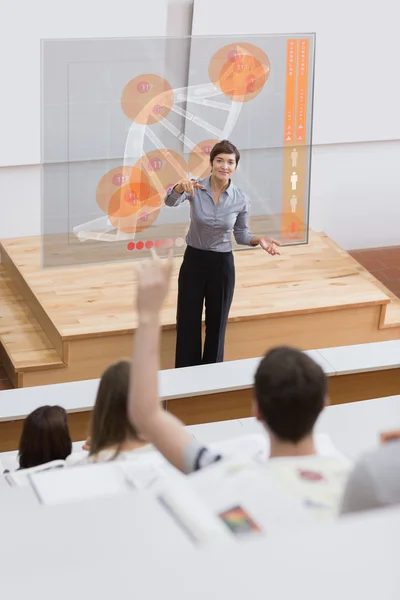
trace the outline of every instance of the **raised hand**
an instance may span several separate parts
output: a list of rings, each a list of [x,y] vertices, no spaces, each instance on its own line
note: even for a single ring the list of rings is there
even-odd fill
[[[280,255],[280,252],[274,247],[276,246],[280,246],[280,243],[270,238],[261,238],[259,243],[262,248],[270,254],[273,255]]]
[[[167,259],[160,259],[157,255],[154,249],[152,249],[152,260],[148,260],[136,264],[136,270],[138,282],[137,289],[137,308],[140,319],[147,317],[156,318],[161,309],[168,291],[173,266],[172,251],[170,251]]]
[[[204,186],[198,183],[197,181],[188,179],[183,179],[174,188],[177,193],[187,193],[192,196],[194,195],[194,191],[196,188],[203,189],[204,189]]]

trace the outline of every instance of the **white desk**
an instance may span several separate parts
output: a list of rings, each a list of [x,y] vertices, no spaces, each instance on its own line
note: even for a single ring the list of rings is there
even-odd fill
[[[29,597],[44,600],[82,598],[105,600],[113,598],[139,597],[143,600],[166,598],[199,600],[228,598],[232,600],[275,598],[281,600],[303,599],[314,600],[360,599],[365,600],[399,600],[398,542],[400,531],[400,511],[387,511],[373,515],[352,517],[334,525],[307,528],[279,536],[268,536],[252,543],[226,544],[197,549],[186,539],[185,535],[149,498],[129,495],[69,505],[45,508],[40,511],[27,510],[17,521],[5,518],[2,528],[0,551],[0,597],[9,600],[25,600]]]
[[[181,398],[187,398],[220,392],[225,392],[252,388],[254,375],[261,358],[253,358],[215,364],[179,369],[159,371],[159,381],[160,399],[164,401]],[[45,404],[58,404],[64,407],[69,413],[90,411],[93,407],[99,383],[99,379],[20,389],[0,391],[0,421],[6,421],[23,419],[33,410]],[[321,365],[328,376],[333,377],[346,374],[400,368],[400,340],[335,348],[312,350],[305,352]]]
[[[363,453],[377,446],[379,442],[379,435],[382,431],[395,429],[400,427],[400,395],[397,396],[327,407],[322,414],[317,424],[316,431],[328,434],[337,449],[350,459],[355,460]],[[235,421],[229,421],[191,426],[188,428],[199,442],[210,443],[240,435],[264,432],[263,426],[254,418],[248,418]]]
[[[328,364],[332,365],[337,375],[344,375],[372,371],[392,369],[400,367],[400,340],[393,340],[384,342],[361,344],[349,346],[328,348],[319,350],[320,355]]]
[[[335,446],[351,459],[356,459],[363,453],[373,449],[378,446],[380,433],[386,431],[400,428],[400,395],[378,399],[333,406],[323,412],[317,426],[317,431],[326,432],[331,438]]]
[[[13,520],[15,514],[16,518],[27,511],[34,510],[41,510],[42,508],[33,490],[30,486],[18,487],[10,487],[4,478],[0,478],[4,481],[5,485],[0,484],[0,513],[4,518]]]
[[[1,580],[0,585],[0,597],[8,600],[20,598],[27,585],[31,585],[31,598],[94,598],[94,587],[104,588],[100,597],[117,598],[116,591],[120,581],[137,597],[138,586],[143,590],[151,579],[163,577],[165,558],[174,555],[194,557],[196,551],[190,541],[155,500],[147,495],[127,493],[109,498],[96,498],[96,500],[49,507],[28,507],[24,512],[10,513],[2,522],[0,549]],[[52,586],[58,580],[58,589]]]
[[[316,431],[328,434],[336,448],[350,459],[355,460],[363,453],[376,447],[379,442],[379,433],[400,427],[400,396],[395,396],[354,403],[326,407],[317,424]],[[212,443],[251,433],[265,433],[263,426],[254,418],[226,421],[189,426],[188,429],[196,439],[205,444]],[[13,469],[17,467],[16,459],[17,451],[0,453],[0,460],[6,468]],[[83,442],[77,442],[73,444],[73,452],[81,452]]]

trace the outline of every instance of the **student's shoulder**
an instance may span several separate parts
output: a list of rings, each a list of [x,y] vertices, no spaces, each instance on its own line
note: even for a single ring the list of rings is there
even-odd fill
[[[400,467],[400,442],[389,442],[365,454],[358,460],[350,474],[345,490],[341,508],[342,514],[358,511],[368,510],[388,505],[393,503],[393,498],[398,504],[400,490],[396,487],[397,477]]]

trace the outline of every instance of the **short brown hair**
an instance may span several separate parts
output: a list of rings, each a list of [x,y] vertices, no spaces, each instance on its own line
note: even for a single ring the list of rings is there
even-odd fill
[[[101,377],[91,421],[90,446],[90,456],[94,455],[103,450],[112,446],[118,446],[113,459],[117,457],[120,451],[120,447],[127,440],[135,440],[140,438],[128,417],[127,408],[130,374],[130,361],[122,360],[108,367]]]
[[[65,409],[59,406],[48,406],[47,405],[38,408],[29,414],[24,423],[19,445],[19,452],[18,456],[20,469],[24,469],[34,467],[56,460],[64,460],[72,453],[72,443],[68,428],[67,415]]]
[[[279,440],[297,443],[312,433],[316,421],[325,405],[327,390],[327,381],[324,371],[314,360],[301,350],[292,347],[282,346],[269,350],[261,361],[255,374],[255,395],[260,417],[268,428]]]
[[[222,140],[214,145],[210,153],[210,163],[212,164],[216,156],[222,154],[235,154],[236,167],[238,166],[240,158],[240,153],[236,146],[227,140]]]

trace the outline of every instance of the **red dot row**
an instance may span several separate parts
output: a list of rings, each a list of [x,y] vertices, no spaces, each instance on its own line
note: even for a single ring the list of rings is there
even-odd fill
[[[127,245],[127,249],[131,251],[136,249],[137,250],[142,250],[143,248],[150,249],[154,246],[157,248],[161,248],[164,244],[164,240],[157,240],[154,242],[151,240],[147,240],[146,242],[140,241],[136,242],[129,242]],[[169,243],[173,240],[165,240],[165,245],[169,247],[173,244]]]

